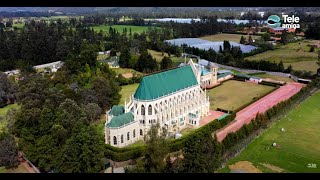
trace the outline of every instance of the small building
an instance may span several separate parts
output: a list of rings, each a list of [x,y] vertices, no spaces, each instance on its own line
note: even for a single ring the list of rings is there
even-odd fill
[[[285,30],[284,28],[280,27],[276,28],[269,28],[269,32],[273,34],[277,34],[281,35]]]
[[[262,78],[251,76],[249,79],[250,82],[259,83],[262,81]]]
[[[217,80],[219,83],[229,79],[233,78],[233,73],[231,72],[224,72],[226,73],[221,73],[217,76]]]

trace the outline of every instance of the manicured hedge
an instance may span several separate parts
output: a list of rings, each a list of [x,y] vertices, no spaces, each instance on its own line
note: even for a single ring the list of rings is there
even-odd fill
[[[217,111],[219,111],[227,113],[232,113],[233,111],[220,108],[217,108]]]
[[[285,84],[280,83],[272,82],[263,81],[263,79],[259,84],[263,85],[272,86],[276,87],[284,85]]]

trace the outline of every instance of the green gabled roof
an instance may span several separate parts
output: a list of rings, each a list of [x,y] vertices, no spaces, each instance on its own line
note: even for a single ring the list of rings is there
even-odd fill
[[[219,79],[223,77],[225,77],[229,75],[231,75],[233,74],[229,72],[225,72],[227,73],[219,74],[217,77],[217,79]]]
[[[109,115],[118,116],[124,113],[124,107],[122,106],[116,105],[115,104],[109,112]]]
[[[212,72],[206,69],[202,69],[201,74],[201,76],[203,76],[211,73]]]
[[[224,114],[218,118],[216,119],[218,120],[220,120],[218,121],[222,120],[230,114],[226,113]]]
[[[175,92],[195,85],[198,84],[197,80],[190,65],[186,66],[185,66],[170,70],[151,75],[143,77],[143,78],[139,86],[134,95],[134,98],[142,100],[149,100],[158,98]]]
[[[120,127],[126,124],[128,124],[134,121],[134,117],[132,113],[130,112],[117,116],[113,117],[109,123],[106,125],[109,127]]]

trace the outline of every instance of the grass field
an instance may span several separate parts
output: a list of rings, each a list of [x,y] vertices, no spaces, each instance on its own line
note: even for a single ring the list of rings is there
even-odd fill
[[[135,92],[139,85],[138,82],[137,84],[133,84],[124,86],[121,86],[120,96],[121,95],[120,103],[118,104],[123,105],[125,104],[125,99],[127,99],[128,101],[129,96],[130,96]]]
[[[318,61],[299,61],[301,62],[288,63],[284,63],[284,66],[287,67],[291,64],[294,70],[304,70],[311,71],[315,73],[319,67],[317,63],[316,62]]]
[[[316,52],[320,49],[315,49],[315,52],[309,52],[310,48],[306,45],[313,44],[317,41],[311,40],[304,40],[302,41],[296,42],[281,46],[274,50],[269,51],[254,55],[254,56],[247,57],[246,59],[251,60],[267,60],[273,62],[279,63],[282,60],[286,68],[290,63],[293,67],[293,69],[298,70],[304,70],[316,72],[316,68],[315,63],[317,60],[318,56]]]
[[[221,33],[222,34],[218,34],[206,36],[200,37],[202,39],[212,41],[225,41],[223,40],[231,41],[239,43],[242,35],[243,36],[244,36],[248,41],[249,37],[248,35],[235,34],[231,34]],[[257,39],[261,37],[259,36],[253,36],[252,34],[252,38],[255,39]]]
[[[116,72],[116,74],[132,73],[137,73],[135,74],[140,75],[144,74],[133,69],[127,68],[113,68],[112,70]]]
[[[259,97],[264,94],[272,90],[274,87],[245,82],[233,80],[230,80],[225,82],[221,85],[212,89],[208,90],[207,93],[209,95],[210,99],[210,109],[215,110],[218,108],[220,108],[228,110],[234,110],[251,101],[255,98]]]
[[[268,78],[278,81],[290,82],[294,82],[295,81],[290,78],[277,76],[268,74],[260,74],[258,75],[252,75],[254,76],[264,78]]]
[[[104,60],[110,57],[110,55],[106,54],[99,54],[97,57],[98,62],[100,60]]]
[[[262,166],[272,172],[278,172],[281,168],[283,172],[320,172],[320,145],[319,141],[320,127],[319,119],[320,115],[320,91],[319,91],[310,97],[282,118],[271,127],[265,131],[262,135],[258,137],[243,151],[236,157],[230,160],[226,165],[230,165],[240,161],[249,161],[259,168]],[[219,170],[219,172],[229,172],[229,167]],[[273,142],[277,143],[276,147],[271,146]],[[280,131],[281,127],[285,129],[285,132]],[[262,168],[261,168],[262,172],[267,172]]]
[[[157,61],[158,62],[160,63],[163,58],[165,56],[169,57],[168,56],[168,53],[165,53],[164,51],[164,56],[163,55],[162,57],[162,53],[158,51],[148,49],[148,53],[152,55]],[[173,62],[173,66],[178,66],[179,64],[184,62],[186,60],[182,57],[176,57],[175,55],[171,54],[171,55],[170,59],[171,58]],[[187,57],[187,63],[189,59]]]
[[[131,27],[131,31],[133,35],[135,33],[139,34],[142,33],[142,32],[147,30],[150,27],[146,26],[138,26],[122,25],[114,25],[110,27],[117,29],[115,30],[119,32],[120,33],[122,33],[123,29],[126,28],[127,28],[128,33],[129,35],[129,30]],[[108,34],[109,30],[109,27],[111,26],[107,25],[101,25],[99,26],[94,26],[90,27],[93,28],[95,32],[100,32],[101,29],[103,32],[107,32]]]
[[[158,61],[156,62],[161,62],[161,61],[165,56],[170,57],[167,55],[169,54],[164,52],[164,54],[162,57],[162,52],[157,51],[149,49],[148,48],[148,53],[152,55],[153,57],[154,58]]]
[[[7,122],[5,121],[5,117],[7,113],[10,109],[14,109],[18,108],[18,105],[16,104],[12,104],[10,105],[3,107],[5,108],[0,108],[0,132],[1,132],[5,129]]]

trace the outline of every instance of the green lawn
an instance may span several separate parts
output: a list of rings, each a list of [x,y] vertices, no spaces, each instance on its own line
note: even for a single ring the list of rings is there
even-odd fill
[[[156,62],[161,62],[161,61],[165,56],[170,57],[167,55],[169,54],[164,52],[164,54],[162,57],[162,52],[157,51],[149,49],[148,48],[148,53],[152,55],[153,57],[154,58],[158,61]]]
[[[320,115],[320,91],[319,91],[310,97],[281,119],[268,129],[260,136],[250,143],[247,148],[236,157],[230,160],[227,164],[229,165],[241,161],[249,161],[258,166],[262,164],[267,164],[284,169],[284,172],[299,172],[303,173],[312,172],[320,173],[320,145],[319,141],[320,127],[319,119]],[[228,167],[220,170],[219,172],[227,171]],[[277,147],[271,146],[273,142],[277,143]],[[285,129],[285,132],[280,131],[282,127]],[[311,168],[307,165],[312,166],[317,168]],[[263,172],[266,172],[262,169]]]
[[[234,110],[251,101],[255,98],[257,98],[270,91],[275,88],[274,87],[257,84],[252,83],[233,80],[228,80],[221,85],[207,91],[208,96],[209,94],[210,102],[210,109],[215,110],[218,108],[220,108],[228,110]]]
[[[125,100],[126,98],[128,102],[129,97],[134,93],[135,93],[136,89],[138,88],[139,84],[137,83],[138,84],[134,84],[122,86],[121,87],[120,95],[121,95],[120,103],[118,104],[123,105],[125,104]]]
[[[116,74],[132,73],[137,73],[135,74],[140,75],[144,74],[133,69],[127,68],[113,68],[111,69],[116,72]]]
[[[290,82],[294,82],[295,81],[290,78],[277,76],[268,74],[259,74],[257,75],[252,75],[254,76],[264,78],[268,78],[278,81]]]
[[[147,30],[150,27],[146,26],[138,26],[122,25],[114,25],[110,27],[117,29],[115,30],[119,32],[120,33],[122,33],[123,29],[126,28],[127,28],[128,33],[129,35],[129,30],[131,27],[131,31],[133,35],[135,33],[139,34],[142,33],[142,32]],[[94,26],[90,27],[93,28],[95,32],[100,32],[101,29],[103,32],[107,32],[108,34],[109,30],[109,27],[111,26],[107,25],[101,25],[99,26]]]
[[[234,34],[220,33],[222,34],[218,34],[206,36],[200,37],[202,39],[212,41],[222,41],[226,40],[227,41],[231,41],[239,43],[242,35],[243,36],[244,36],[248,41],[249,37],[248,35]],[[253,36],[252,34],[252,38],[255,39],[257,39],[261,37],[259,36]]]
[[[5,117],[7,113],[10,109],[14,109],[18,108],[18,105],[16,104],[12,104],[10,105],[3,107],[5,108],[0,108],[0,132],[2,132],[6,126],[7,122],[5,121]]]
[[[305,40],[297,42],[296,42],[285,45],[279,47],[274,50],[272,50],[251,56],[246,58],[246,59],[251,60],[267,60],[269,61],[278,63],[282,60],[286,68],[290,63],[293,67],[293,69],[300,70],[304,70],[316,72],[316,67],[318,66],[315,66],[317,59],[318,56],[316,52],[320,49],[315,49],[315,52],[309,52],[310,48],[306,45],[313,44],[317,41],[311,40]]]
[[[110,55],[105,54],[107,55],[104,54],[100,54],[97,56],[97,60],[104,60],[110,57]]]

